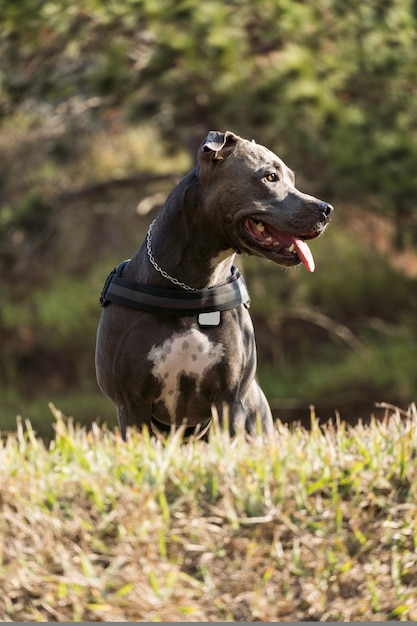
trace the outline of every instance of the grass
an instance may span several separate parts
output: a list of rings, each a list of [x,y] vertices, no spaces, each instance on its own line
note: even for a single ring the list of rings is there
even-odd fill
[[[0,536],[0,620],[11,621],[350,621],[416,620],[417,570],[417,409],[413,404],[407,412],[388,408],[385,420],[351,428],[340,422],[320,429],[312,413],[311,429],[290,429],[279,423],[272,441],[239,437],[233,441],[215,426],[209,443],[181,443],[181,433],[172,434],[164,446],[146,433],[131,432],[127,442],[123,442],[118,433],[93,424],[90,430],[75,425],[51,405],[56,436],[47,444],[36,435],[30,423],[19,420],[16,433],[4,434],[0,457]]]

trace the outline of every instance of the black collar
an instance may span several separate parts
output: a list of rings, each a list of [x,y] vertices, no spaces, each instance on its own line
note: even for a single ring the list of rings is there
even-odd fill
[[[122,277],[123,270],[129,260],[121,263],[111,272],[107,278],[100,297],[100,304],[102,308],[112,302],[132,308],[149,312],[164,313],[183,316],[223,311],[237,307],[243,304],[248,307],[250,300],[244,279],[236,267],[232,267],[231,275],[227,281],[221,285],[194,291],[184,291],[160,288],[139,283]]]

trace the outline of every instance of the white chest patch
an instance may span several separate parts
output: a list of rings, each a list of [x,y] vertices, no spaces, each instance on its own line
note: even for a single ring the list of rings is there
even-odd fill
[[[159,400],[163,400],[170,415],[174,420],[180,389],[180,380],[182,375],[195,379],[197,394],[208,370],[221,361],[224,351],[222,344],[216,344],[211,342],[208,337],[196,328],[192,328],[183,333],[177,333],[165,341],[162,345],[153,347],[148,354],[148,358],[153,364],[152,373],[162,384],[162,389]]]

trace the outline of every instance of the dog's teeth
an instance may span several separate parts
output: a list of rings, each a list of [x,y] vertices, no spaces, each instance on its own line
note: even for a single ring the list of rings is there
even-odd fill
[[[264,232],[265,228],[264,224],[261,222],[255,222],[255,227],[260,233]]]
[[[266,242],[270,243],[274,241],[273,237],[269,236],[265,238]]]
[[[293,253],[295,250],[295,244],[293,243],[287,248],[288,252]]]

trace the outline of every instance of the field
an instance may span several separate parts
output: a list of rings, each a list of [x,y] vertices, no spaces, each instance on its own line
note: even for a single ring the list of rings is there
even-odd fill
[[[352,621],[417,620],[417,409],[413,404],[406,413],[388,406],[384,420],[350,427],[338,421],[320,429],[312,410],[310,430],[278,424],[272,441],[239,437],[233,441],[215,426],[209,443],[194,442],[181,445],[181,433],[173,434],[164,445],[149,438],[148,433],[131,432],[127,442],[105,426],[80,427],[51,405],[55,435],[47,444],[35,434],[29,422],[18,421],[17,432],[3,435],[0,453],[0,533],[0,621]]]

